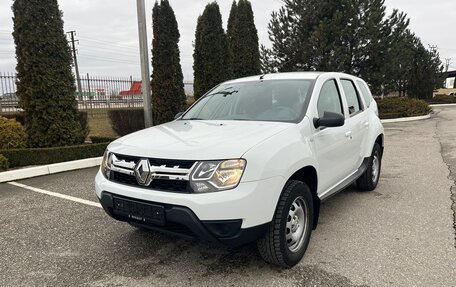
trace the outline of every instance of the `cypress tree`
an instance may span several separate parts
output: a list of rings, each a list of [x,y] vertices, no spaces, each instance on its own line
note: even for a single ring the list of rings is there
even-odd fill
[[[15,0],[12,7],[13,13],[14,30],[13,34],[16,47],[17,69],[17,94],[20,100],[20,106],[25,110],[26,128],[28,139],[28,146],[33,147],[47,147],[77,144],[84,141],[84,132],[79,122],[75,92],[74,78],[71,69],[72,57],[63,28],[62,13],[59,9],[57,0]]]
[[[229,54],[227,37],[222,26],[222,20],[218,4],[215,1],[206,5],[205,9],[202,15],[198,17],[197,27],[195,35],[194,60],[194,93],[196,100],[200,97],[214,86],[224,81],[228,80],[231,76]]]
[[[235,0],[234,0],[231,7],[227,25],[227,32],[226,30],[228,44],[229,46],[229,53],[230,67],[234,66],[233,65],[233,57],[235,56],[233,53],[233,47],[232,47],[235,31],[234,32],[235,27],[235,23],[237,14],[237,4]]]
[[[160,3],[156,2],[153,8],[153,31],[152,54],[152,66],[153,70],[151,83],[154,124],[161,124],[173,120],[175,115],[179,112],[183,110],[186,98],[184,89],[182,69],[180,63],[180,54],[178,44],[180,36],[177,23],[174,12],[168,1],[169,0],[162,0]]]
[[[238,5],[234,1],[230,13],[227,33],[228,37],[231,59],[232,74],[233,78],[237,78],[242,77],[259,74],[261,70],[260,54],[259,47],[257,30],[254,21],[254,17],[251,4],[248,0],[239,0]]]

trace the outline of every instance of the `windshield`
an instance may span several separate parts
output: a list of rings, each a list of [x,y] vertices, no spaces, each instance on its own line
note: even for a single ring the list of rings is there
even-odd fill
[[[185,114],[182,118],[184,120],[234,120],[257,121],[271,121],[296,122],[300,119],[304,109],[304,104],[310,95],[313,80],[271,80],[226,84],[222,84],[201,99],[189,110]]]

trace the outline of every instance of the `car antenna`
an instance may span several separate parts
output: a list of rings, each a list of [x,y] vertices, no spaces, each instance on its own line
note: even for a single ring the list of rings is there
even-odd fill
[[[262,74],[259,79],[262,80],[263,80],[266,74]]]

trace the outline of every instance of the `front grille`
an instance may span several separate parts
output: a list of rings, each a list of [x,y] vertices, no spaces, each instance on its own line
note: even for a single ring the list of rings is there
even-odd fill
[[[186,160],[166,159],[152,158],[148,158],[150,164],[154,166],[160,166],[164,165],[164,166],[169,167],[180,166],[178,167],[183,168],[187,169],[191,168],[196,161],[192,160]],[[130,161],[134,162],[138,162],[141,158],[139,157],[124,155],[116,154],[116,157],[120,160]]]
[[[122,184],[149,189],[172,192],[187,193],[191,192],[191,190],[188,179],[192,169],[197,161],[187,160],[162,159],[150,158],[147,159],[151,168],[151,175],[152,179],[149,185],[140,185],[137,180],[134,171],[135,164],[145,158],[115,154],[111,163],[112,167],[109,180]]]
[[[118,172],[111,172],[110,179],[115,182],[127,185],[144,188],[148,189],[152,189],[162,191],[178,192],[185,193],[191,191],[189,186],[188,181],[180,181],[160,179],[156,179],[151,182],[149,186],[143,186],[139,185],[135,177],[130,175],[123,174]]]

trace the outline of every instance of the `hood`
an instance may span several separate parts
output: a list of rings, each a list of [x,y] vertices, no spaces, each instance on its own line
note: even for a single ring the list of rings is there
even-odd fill
[[[111,152],[127,155],[155,158],[201,160],[209,160],[239,158],[248,150],[259,143],[294,125],[289,123],[275,122],[231,121],[226,121],[178,120],[136,132],[121,138],[110,144],[108,148]]]

